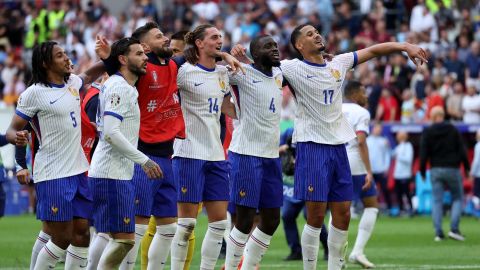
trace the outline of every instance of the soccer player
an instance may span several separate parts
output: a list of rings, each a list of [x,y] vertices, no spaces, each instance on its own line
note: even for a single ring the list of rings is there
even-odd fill
[[[333,58],[331,62],[326,62],[322,54],[325,49],[323,38],[311,24],[302,24],[293,30],[291,36],[291,44],[301,55],[303,59],[283,60],[281,64],[283,75],[296,99],[298,108],[296,114],[294,136],[294,140],[297,144],[295,178],[295,199],[306,200],[307,216],[307,221],[302,234],[302,250],[304,269],[316,269],[319,245],[319,236],[328,203],[332,213],[333,221],[330,227],[328,239],[329,249],[328,270],[341,269],[344,262],[345,250],[347,243],[347,235],[350,218],[350,206],[353,195],[352,181],[346,150],[344,144],[355,138],[355,133],[342,113],[342,95],[341,88],[347,72],[357,65],[376,57],[400,51],[406,51],[415,64],[417,58],[424,62],[427,55],[424,50],[412,44],[391,42],[379,44],[354,52],[342,54]],[[244,48],[237,47],[233,56],[245,56]]]
[[[82,88],[84,83],[92,83],[103,71],[103,64],[97,64],[79,76],[70,74],[71,70],[70,60],[63,49],[56,42],[48,41],[37,45],[33,50],[32,61],[32,83],[26,91],[20,96],[16,113],[7,132],[7,139],[12,143],[23,146],[26,142],[26,131],[21,131],[29,121],[39,139],[40,145],[35,161],[35,169],[33,173],[38,200],[37,207],[37,218],[42,220],[43,228],[32,252],[32,269],[47,269],[55,267],[58,260],[67,252],[66,268],[84,267],[87,262],[86,256],[89,243],[88,219],[91,213],[92,199],[85,174],[88,168],[88,163],[81,146],[80,113],[81,113],[79,92]]]
[[[171,36],[170,45],[171,51],[172,49],[173,56],[182,56],[185,48],[185,35],[189,32],[187,31],[180,31],[176,33],[175,33]]]
[[[280,134],[279,128],[282,97],[282,86],[283,78],[280,68],[280,57],[277,44],[271,36],[258,36],[251,41],[250,50],[254,61],[253,65],[244,65],[247,74],[236,74],[229,77],[237,107],[238,124],[234,129],[229,151],[229,160],[232,166],[231,177],[231,188],[230,192],[231,200],[236,206],[237,221],[227,240],[227,249],[225,269],[236,269],[245,250],[245,257],[241,269],[254,269],[268,249],[271,238],[280,223],[280,210],[283,200],[283,190],[282,173],[278,149]],[[257,208],[260,214],[260,222],[249,238]]]
[[[0,134],[0,147],[2,146],[6,146],[4,145],[8,144],[8,142],[6,138],[6,135],[2,134]]]
[[[220,137],[220,113],[223,112],[235,117],[234,106],[230,101],[227,69],[222,66],[216,65],[216,59],[220,54],[223,40],[219,30],[210,25],[200,25],[186,35],[185,40],[187,44],[184,54],[187,61],[179,70],[177,79],[181,100],[181,105],[186,127],[186,139],[175,139],[173,166],[175,180],[177,184],[178,204],[178,226],[172,244],[172,253],[171,257],[172,269],[179,270],[183,269],[187,252],[188,239],[195,228],[199,202],[203,201],[208,215],[208,229],[202,244],[202,253],[201,269],[214,269],[220,251],[223,235],[227,226],[226,213],[229,195],[228,186],[228,164],[225,158]]]
[[[350,262],[359,264],[365,268],[374,268],[374,264],[369,261],[364,254],[364,249],[372,233],[376,220],[378,212],[378,205],[376,187],[373,177],[369,159],[368,147],[366,141],[369,131],[370,113],[364,108],[367,104],[368,100],[364,87],[357,81],[349,81],[344,90],[344,95],[345,99],[342,108],[343,114],[354,130],[357,136],[347,144],[347,154],[351,170],[353,185],[353,200],[357,200],[361,199],[364,205],[364,211],[360,220],[358,232],[355,244],[349,258]]]
[[[147,58],[139,41],[133,38],[124,38],[112,44],[112,56],[117,62],[118,72],[110,77],[105,83],[101,91],[97,116],[97,125],[100,135],[100,139],[92,160],[89,176],[93,188],[94,200],[94,219],[97,232],[110,233],[113,239],[107,245],[100,259],[98,268],[105,269],[117,268],[134,244],[134,187],[131,181],[134,169],[134,162],[140,164],[149,178],[162,178],[162,172],[158,164],[136,149],[140,123],[140,112],[137,99],[138,95],[135,85],[139,75],[146,74]]]
[[[137,239],[136,244],[122,264],[120,269],[131,269],[134,265],[138,251],[138,245],[145,232],[151,213],[157,220],[158,224],[157,233],[153,232],[157,236],[151,249],[152,267],[163,267],[170,251],[164,246],[170,246],[176,227],[175,219],[177,214],[176,195],[176,188],[173,180],[170,157],[173,152],[173,141],[175,137],[184,137],[184,124],[179,102],[177,82],[177,68],[186,61],[180,57],[170,58],[172,53],[168,46],[168,39],[163,34],[156,23],[150,22],[134,31],[133,36],[139,39],[148,52],[147,74],[140,76],[137,85],[141,115],[139,146],[140,150],[159,163],[165,175],[162,181],[150,182],[139,166],[136,166],[133,181],[135,185],[136,197],[136,235]],[[110,49],[106,41],[98,43],[99,55],[104,59],[109,57]],[[221,57],[235,66],[239,65],[238,61],[226,53],[221,53]],[[142,264],[146,269],[146,259]],[[146,247],[148,252],[148,239]]]

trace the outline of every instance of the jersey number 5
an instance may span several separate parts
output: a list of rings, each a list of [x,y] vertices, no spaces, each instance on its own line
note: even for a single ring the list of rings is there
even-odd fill
[[[323,90],[324,98],[324,103],[327,104],[332,104],[332,102],[334,90]]]
[[[208,99],[209,103],[209,112],[212,113],[218,113],[218,103],[217,105],[218,98],[210,98]]]
[[[71,111],[73,112],[70,112],[71,120],[72,118],[73,127],[76,127],[77,126],[77,122],[75,116],[75,112]]]

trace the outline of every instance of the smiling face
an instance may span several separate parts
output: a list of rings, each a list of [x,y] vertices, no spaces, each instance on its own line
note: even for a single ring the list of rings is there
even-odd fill
[[[68,77],[71,73],[72,70],[71,61],[66,53],[64,49],[57,45],[55,45],[52,50],[52,57],[51,61],[46,67],[49,71],[60,77]]]
[[[195,40],[195,43],[198,49],[199,55],[203,54],[208,57],[215,58],[220,54],[223,43],[223,38],[220,32],[217,28],[213,27],[212,27],[205,29],[205,35],[203,39],[199,39]]]
[[[157,28],[153,28],[148,32],[142,40],[142,42],[146,44],[152,52],[154,52],[158,57],[163,58],[168,58],[172,56],[172,51],[169,46],[169,38],[165,36],[161,30]]]
[[[295,45],[298,50],[300,51],[303,56],[311,54],[317,54],[325,50],[324,38],[322,37],[317,29],[310,25],[307,25],[301,29],[300,32],[301,33]]]
[[[255,46],[256,48],[251,52],[255,62],[260,62],[266,66],[272,66],[276,67],[280,66],[280,55],[277,44],[270,35],[265,37],[261,38]]]

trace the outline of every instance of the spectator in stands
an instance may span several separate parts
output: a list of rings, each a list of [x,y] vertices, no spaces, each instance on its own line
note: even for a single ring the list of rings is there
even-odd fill
[[[388,184],[387,184],[391,158],[391,150],[390,145],[387,139],[382,135],[383,129],[382,125],[380,123],[376,123],[373,128],[372,134],[367,137],[367,143],[369,152],[369,156],[373,175],[375,182],[379,184],[383,194],[383,197],[387,205],[387,210],[390,210],[392,206],[392,200],[391,202],[390,192],[388,189]]]
[[[380,120],[388,122],[391,121],[395,121],[400,119],[400,112],[398,102],[394,96],[392,94],[390,89],[384,88],[382,91],[381,97],[380,99],[375,118],[377,121]]]
[[[408,133],[404,131],[399,131],[396,136],[397,141],[398,143],[393,152],[393,156],[395,159],[395,167],[393,175],[395,180],[395,189],[397,197],[397,201],[400,211],[401,215],[407,214],[405,211],[403,198],[405,196],[407,200],[408,210],[408,214],[411,215],[414,213],[413,212],[410,189],[410,184],[412,181],[412,168],[414,156],[413,146],[408,140]]]
[[[459,168],[462,163],[467,176],[470,167],[463,142],[460,134],[456,128],[451,124],[445,121],[445,115],[443,107],[437,106],[432,109],[430,117],[433,123],[432,125],[424,129],[421,139],[420,148],[420,172],[423,180],[426,180],[426,168],[427,162],[430,162],[431,168],[431,177],[433,197],[432,217],[435,230],[435,241],[442,241],[445,237],[442,227],[443,207],[444,185],[446,185],[451,193],[452,199],[450,231],[447,235],[451,238],[460,241],[466,240],[459,229],[459,224],[462,210],[463,192],[462,176]]]
[[[426,112],[426,120],[429,120],[430,113],[432,109],[436,106],[441,106],[443,109],[444,105],[444,100],[440,94],[436,86],[432,83],[428,83],[426,86],[425,91],[427,95],[426,100],[426,107],[427,105]]]
[[[462,104],[463,98],[464,96],[463,87],[462,83],[458,82],[455,82],[453,86],[453,92],[452,94],[448,96],[446,103],[447,113],[450,119],[456,121],[461,121],[463,117]]]
[[[480,96],[478,95],[476,90],[474,86],[471,86],[467,87],[467,95],[465,95],[462,101],[462,109],[464,113],[463,118],[463,122],[470,124],[476,124],[480,123]]]
[[[466,61],[466,73],[465,71],[466,83],[467,87],[472,86],[474,86],[477,92],[480,91],[480,44],[478,41],[474,41],[470,46],[471,50]]]
[[[412,91],[409,89],[405,89],[402,94],[401,118],[401,123],[412,123],[414,122],[415,104],[415,99],[412,94]]]
[[[452,47],[451,47],[448,52],[447,58],[446,59],[444,65],[446,68],[448,73],[453,73],[456,75],[455,79],[460,82],[463,82],[464,80],[465,64],[460,61],[459,61],[457,52],[456,48]]]

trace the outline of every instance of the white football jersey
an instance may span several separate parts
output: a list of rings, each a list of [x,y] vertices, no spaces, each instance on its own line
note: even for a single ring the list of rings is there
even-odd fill
[[[134,171],[134,162],[126,157],[120,152],[116,150],[105,140],[103,132],[104,124],[104,116],[109,115],[117,118],[121,120],[120,131],[127,140],[136,148],[138,144],[138,139],[140,123],[140,112],[138,104],[138,93],[135,87],[130,85],[121,75],[114,74],[104,84],[101,89],[99,96],[99,101],[97,113],[97,129],[99,133],[99,141],[92,158],[91,165],[89,172],[90,177],[120,180],[132,180]]]
[[[53,85],[47,86],[40,84],[35,84],[27,88],[20,96],[16,114],[29,121],[36,134],[40,144],[35,159],[33,174],[33,178],[36,183],[43,181],[67,177],[83,173],[88,170],[88,162],[82,149],[81,144],[81,112],[79,92],[83,84],[82,78],[72,74],[67,83],[60,85]]]
[[[272,70],[272,74],[265,74],[255,68],[251,65],[243,65],[246,71],[245,75],[240,72],[230,76],[230,81],[235,102],[238,120],[236,121],[229,150],[239,154],[268,158],[279,158],[280,121],[282,98],[282,84],[283,78],[281,70],[275,67]]]
[[[337,55],[332,61],[322,65],[296,59],[290,60],[283,60],[281,67],[284,76],[288,82],[296,98],[297,106],[296,117],[294,123],[294,129],[293,142],[312,142],[333,145],[343,144],[355,138],[355,133],[345,118],[342,113],[342,86],[347,72],[356,65],[357,61],[356,52]]]
[[[368,135],[369,133],[370,113],[364,108],[354,103],[344,103],[342,107],[343,113],[350,124],[353,128],[356,133],[362,132]],[[352,175],[363,175],[367,173],[365,166],[362,160],[360,155],[358,142],[357,137],[349,141],[346,148]]]
[[[218,161],[225,160],[224,150],[220,138],[220,123],[221,107],[225,96],[230,95],[230,89],[227,67],[217,65],[215,69],[209,69],[199,65],[193,65],[189,63],[184,63],[178,71],[177,81],[182,111],[185,123],[186,139],[175,139],[173,156],[211,161]]]

